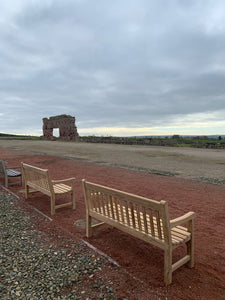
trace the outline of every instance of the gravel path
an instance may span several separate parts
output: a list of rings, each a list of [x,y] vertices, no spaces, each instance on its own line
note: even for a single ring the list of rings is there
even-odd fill
[[[0,190],[0,227],[1,231],[0,272],[0,299],[30,299],[34,300],[47,299],[96,299],[86,297],[94,293],[98,299],[113,298],[112,282],[108,282],[104,283],[103,280],[91,280],[92,284],[85,284],[87,278],[91,278],[100,271],[104,267],[105,261],[104,257],[97,257],[95,253],[90,251],[82,242],[77,242],[72,245],[72,249],[68,249],[68,244],[63,247],[57,248],[48,241],[44,233],[34,230],[33,220],[38,216],[31,216],[16,208],[15,206],[17,199],[7,193]]]

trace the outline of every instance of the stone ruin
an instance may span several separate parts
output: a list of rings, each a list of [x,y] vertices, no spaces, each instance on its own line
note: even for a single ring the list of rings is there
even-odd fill
[[[79,135],[77,131],[77,127],[75,125],[75,117],[73,117],[69,115],[60,115],[56,116],[53,116],[48,119],[49,118],[43,118],[43,135],[41,138],[44,140],[56,140],[56,137],[53,136],[53,129],[55,128],[59,128],[59,140],[70,141],[79,141]]]

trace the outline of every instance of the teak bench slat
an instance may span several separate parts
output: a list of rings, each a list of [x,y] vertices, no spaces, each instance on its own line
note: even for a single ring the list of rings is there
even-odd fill
[[[44,194],[51,198],[51,215],[54,215],[56,209],[68,206],[72,206],[73,209],[75,209],[75,178],[71,178],[62,180],[51,180],[51,178],[48,169],[43,169],[26,164],[22,162],[22,168],[24,177],[25,185],[25,196],[27,200],[29,193],[29,187]],[[56,196],[71,193],[71,201],[63,204],[56,205]],[[71,185],[67,185],[67,183]]]
[[[168,206],[167,202],[162,200],[160,202],[132,194],[124,192],[89,182],[83,179],[83,189],[85,198],[86,210],[86,233],[87,237],[92,237],[93,228],[106,223],[147,242],[164,250],[164,282],[169,285],[172,281],[172,272],[181,266],[187,263],[190,268],[194,266],[194,224],[195,212],[190,212],[181,217],[171,220],[169,219]],[[177,262],[172,265],[172,251],[179,246],[185,244],[187,247],[187,254]],[[103,223],[92,225],[91,223],[92,218],[99,220]],[[187,222],[187,228],[181,225]]]

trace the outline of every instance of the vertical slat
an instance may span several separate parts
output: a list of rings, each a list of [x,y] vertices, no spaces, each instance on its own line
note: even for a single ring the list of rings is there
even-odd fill
[[[117,220],[120,221],[119,213],[118,208],[118,199],[114,197],[113,196],[114,201],[113,201],[115,204],[116,212]]]
[[[99,212],[99,209],[97,199],[97,193],[95,190],[94,194],[95,208],[96,212]]]
[[[126,217],[128,225],[129,227],[130,225],[130,219],[129,214],[128,205],[127,201],[124,201],[125,203]]]
[[[133,228],[136,228],[135,220],[134,211],[133,204],[134,203],[130,202],[130,206],[131,212],[132,222]]]
[[[113,206],[113,202],[112,199],[113,201],[112,195],[109,195],[110,203],[111,211],[111,215],[113,219],[114,221],[115,219],[115,218]]]
[[[100,196],[101,193],[100,192],[96,192],[96,200],[98,207],[99,214],[100,213],[102,213],[102,208],[100,204],[100,198],[99,200]]]
[[[157,228],[159,240],[160,238],[162,241],[162,234],[160,220],[160,216],[159,211],[156,211],[156,218]]]
[[[146,215],[146,210],[144,206],[142,206],[142,210],[143,216],[144,225],[145,233],[148,234],[148,229]]]
[[[106,215],[106,210],[105,209],[104,196],[102,192],[100,195],[100,200],[102,208],[102,210],[105,217]]]
[[[107,211],[108,217],[110,217],[109,203],[109,197],[106,193],[105,196]]]
[[[96,211],[96,207],[95,196],[95,192],[93,189],[91,192],[91,197],[93,205],[92,209],[95,211]]]
[[[139,206],[137,203],[136,206],[137,217],[139,230],[142,231],[142,227],[141,222],[140,211]]]
[[[152,211],[153,210],[149,209],[149,214],[150,222],[151,234],[154,238],[155,237],[155,233],[154,224]]]
[[[124,222],[125,224],[124,219],[124,209],[123,205],[122,200],[119,201],[121,216],[123,224]]]

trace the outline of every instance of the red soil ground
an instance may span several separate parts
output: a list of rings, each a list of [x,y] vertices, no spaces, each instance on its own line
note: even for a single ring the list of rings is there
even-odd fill
[[[52,231],[76,241],[82,239],[87,241],[95,247],[102,251],[114,260],[121,266],[113,280],[118,299],[124,298],[128,289],[133,295],[128,299],[225,299],[225,203],[224,199],[225,191],[225,186],[221,186],[209,184],[173,177],[157,175],[114,167],[98,165],[93,163],[67,159],[54,156],[34,154],[0,148],[1,159],[8,161],[9,167],[19,165],[21,161],[43,168],[48,168],[53,179],[63,179],[76,176],[76,203],[77,207],[74,211],[69,208],[58,209],[55,215],[51,216],[49,198],[39,193],[32,194],[29,199],[25,201],[24,195],[21,191],[21,187],[11,187],[11,191],[19,195],[21,206],[29,205],[36,208],[51,218],[52,222],[44,222],[38,229],[50,234]],[[192,270],[184,266],[173,273],[173,283],[166,287],[163,281],[163,251],[115,229],[111,229],[106,225],[97,229],[93,237],[88,240],[85,236],[85,229],[74,225],[76,221],[85,219],[85,205],[81,182],[83,178],[93,182],[157,200],[165,199],[168,203],[171,219],[179,216],[189,211],[194,211],[197,215],[195,223],[195,266]],[[182,251],[174,251],[175,261]],[[107,272],[111,273],[109,268]]]

